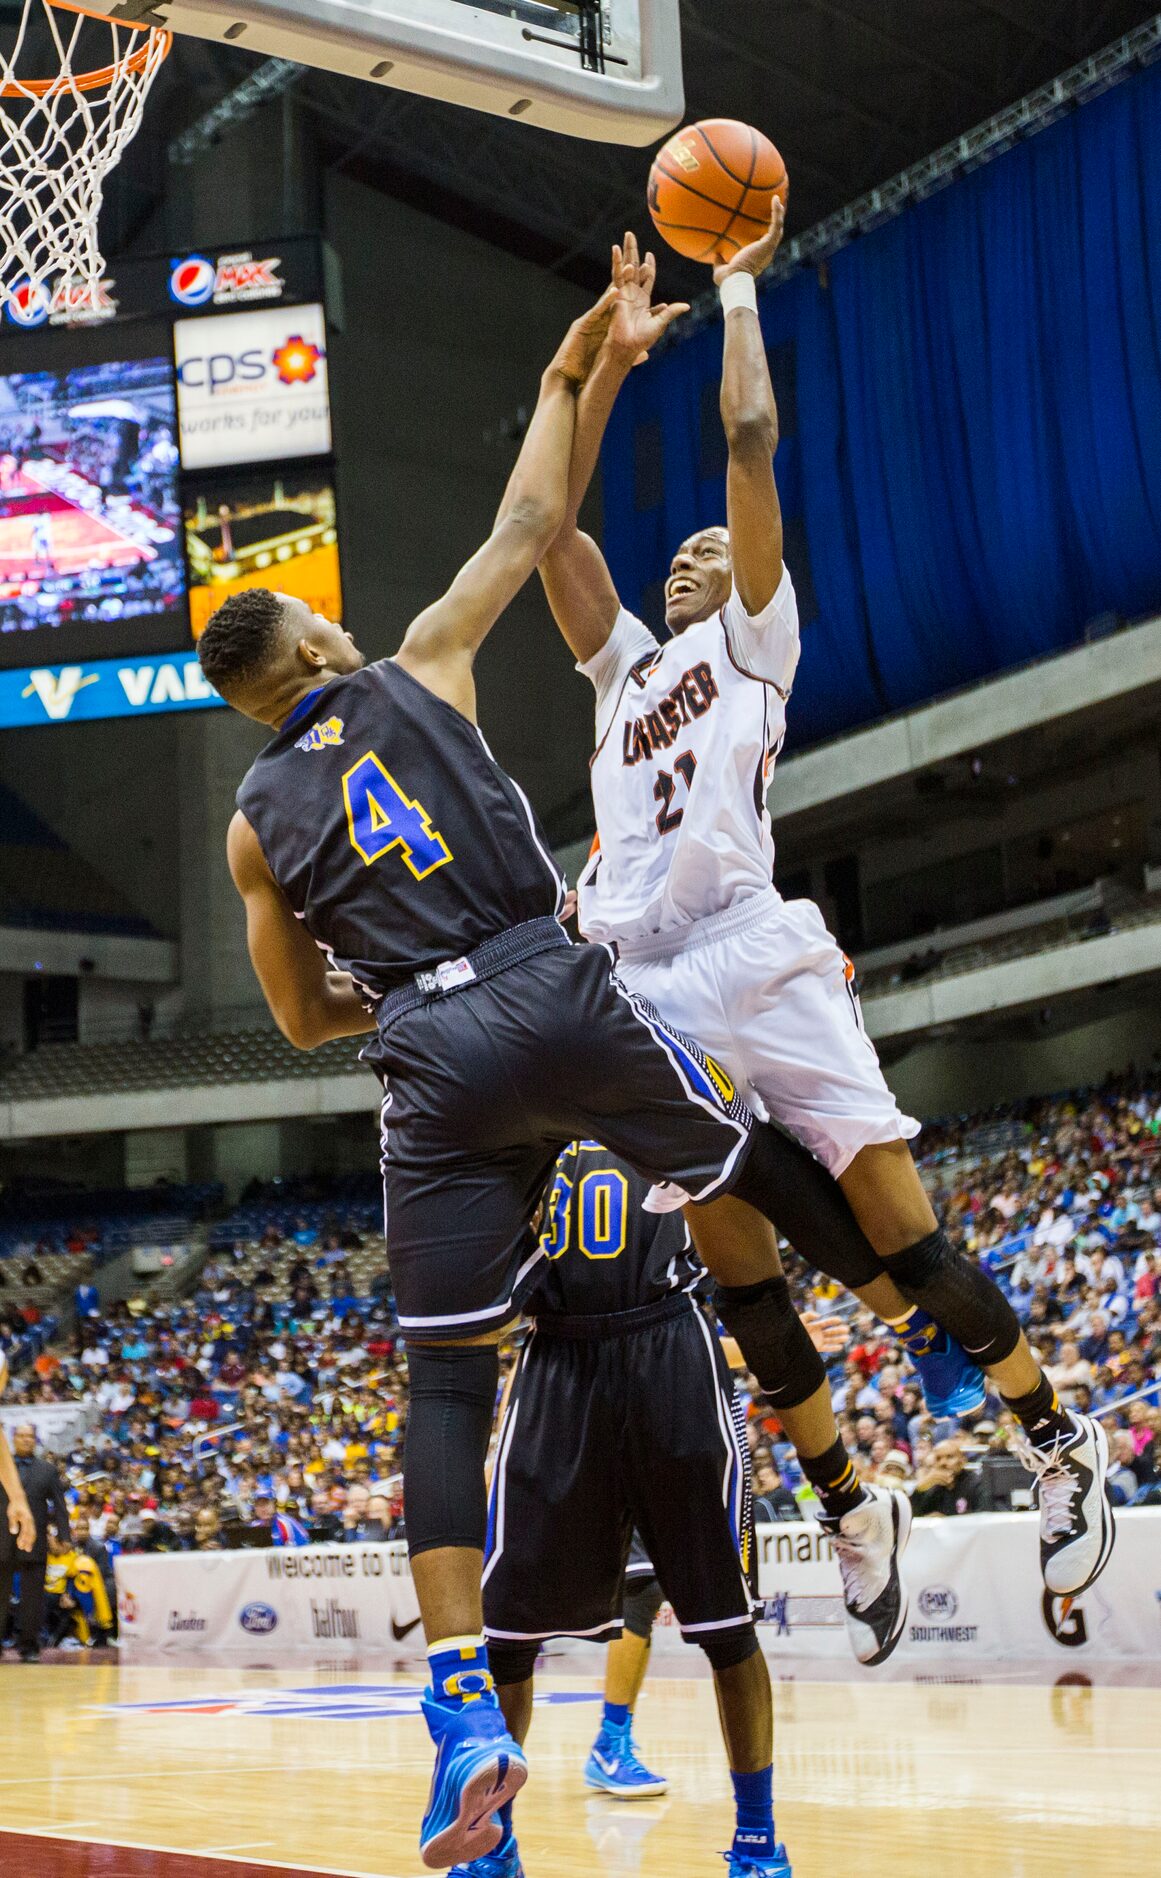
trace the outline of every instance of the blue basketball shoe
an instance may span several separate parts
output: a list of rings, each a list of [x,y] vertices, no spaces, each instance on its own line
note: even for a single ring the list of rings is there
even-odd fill
[[[457,1710],[444,1706],[426,1693],[422,1699],[423,1713],[437,1751],[430,1797],[420,1834],[420,1857],[427,1867],[438,1870],[484,1858],[498,1847],[504,1833],[496,1811],[519,1792],[527,1778],[527,1764],[521,1748],[509,1732],[497,1705],[474,1701]]]
[[[478,1858],[467,1864],[457,1864],[450,1873],[448,1878],[525,1878],[518,1850],[514,1841],[509,1852],[501,1851]]]
[[[640,1761],[632,1735],[632,1719],[621,1727],[605,1722],[590,1752],[583,1776],[589,1787],[621,1800],[636,1800],[659,1797],[668,1791],[668,1780],[649,1772]]]
[[[935,1418],[962,1417],[978,1413],[985,1404],[987,1389],[985,1374],[963,1348],[926,1313],[917,1307],[908,1320],[905,1330],[895,1329],[897,1340],[908,1352],[918,1372],[928,1410]]]
[[[792,1868],[784,1845],[780,1841],[774,1848],[772,1856],[768,1858],[754,1859],[734,1851],[722,1854],[728,1865],[729,1878],[792,1878]]]

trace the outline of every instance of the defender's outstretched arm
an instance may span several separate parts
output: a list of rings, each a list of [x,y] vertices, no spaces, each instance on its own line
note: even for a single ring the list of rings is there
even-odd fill
[[[542,379],[539,400],[489,538],[463,568],[445,594],[412,621],[395,660],[416,679],[475,721],[476,703],[472,666],[476,653],[496,620],[522,587],[560,527],[566,509],[568,468],[574,433],[577,391],[587,378],[609,326],[617,293],[611,285],[594,309],[575,322]]]
[[[778,443],[778,416],[752,283],[769,265],[783,236],[785,210],[780,200],[775,197],[769,231],[760,240],[741,250],[731,262],[714,270],[714,280],[722,291],[725,331],[720,407],[728,445],[727,514],[734,583],[739,599],[751,619],[761,614],[776,594],[783,572],[783,525],[773,466]]]
[[[540,565],[541,578],[556,622],[578,662],[585,663],[598,653],[611,635],[621,605],[601,550],[591,537],[577,529],[579,513],[597,466],[605,431],[620,389],[634,365],[640,362],[672,321],[689,309],[685,303],[651,306],[657,264],[650,253],[642,261],[632,231],[613,250],[613,283],[618,295],[609,331],[590,376],[579,397],[569,473],[567,510],[559,533]]]

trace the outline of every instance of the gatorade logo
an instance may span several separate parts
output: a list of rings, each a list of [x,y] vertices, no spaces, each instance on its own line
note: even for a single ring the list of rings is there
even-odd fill
[[[1046,1627],[1057,1642],[1065,1647],[1076,1648],[1084,1646],[1088,1640],[1087,1624],[1083,1608],[1070,1597],[1058,1598],[1046,1589],[1042,1597],[1042,1611]]]

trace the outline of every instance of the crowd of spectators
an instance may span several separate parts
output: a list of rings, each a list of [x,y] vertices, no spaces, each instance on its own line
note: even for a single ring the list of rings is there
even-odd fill
[[[361,1208],[330,1213],[318,1202],[299,1215],[259,1188],[249,1196],[240,1230],[215,1229],[213,1253],[190,1296],[173,1304],[134,1299],[80,1319],[71,1343],[46,1345],[12,1380],[9,1404],[89,1403],[89,1422],[61,1459],[75,1548],[93,1561],[110,1591],[115,1554],[395,1538],[402,1535],[401,1454],[407,1407],[407,1365],[395,1318],[384,1248]],[[954,1241],[989,1267],[1008,1292],[1038,1355],[1064,1400],[1105,1420],[1115,1461],[1110,1488],[1118,1503],[1161,1501],[1161,1082],[1161,1076],[929,1130],[924,1139],[923,1170]],[[869,1313],[854,1311],[846,1348],[830,1362],[833,1400],[845,1441],[864,1477],[904,1486],[917,1512],[947,1515],[1023,1503],[1012,1418],[994,1396],[969,1426],[931,1417],[905,1353]],[[759,1517],[797,1516],[811,1496],[773,1413],[746,1378]],[[801,1307],[828,1314],[850,1312],[850,1301],[800,1268],[793,1274]]]
[[[190,1296],[173,1304],[131,1299],[79,1319],[71,1342],[45,1348],[9,1385],[10,1406],[87,1405],[86,1421],[61,1459],[70,1511],[71,1549],[96,1563],[115,1611],[112,1562],[120,1551],[162,1552],[336,1541],[359,1543],[398,1537],[402,1531],[400,1456],[407,1381],[381,1244],[368,1246],[361,1222],[299,1218],[284,1226],[269,1224],[253,1238],[219,1242]],[[371,1275],[356,1286],[352,1265]]]
[[[1107,1428],[1114,1462],[1109,1488],[1116,1504],[1161,1503],[1161,1073],[1115,1080],[1088,1095],[1037,1101],[924,1130],[921,1167],[953,1243],[987,1267],[1009,1295],[1034,1350],[1065,1404],[1098,1416]],[[1027,1491],[1010,1456],[1017,1429],[999,1397],[991,1396],[971,1426],[933,1419],[891,1333],[862,1311],[852,1317],[850,1345],[832,1371],[833,1402],[845,1442],[864,1477],[905,1487],[917,1513],[955,1514],[1024,1503]],[[749,1415],[757,1494],[769,1513],[791,1516],[806,1491],[793,1457],[755,1394]],[[812,1289],[815,1310],[841,1309],[840,1293],[825,1285]]]

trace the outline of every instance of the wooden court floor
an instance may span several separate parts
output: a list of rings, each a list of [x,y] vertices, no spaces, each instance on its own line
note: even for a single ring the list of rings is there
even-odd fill
[[[17,1878],[246,1878],[282,1870],[376,1878],[417,1878],[416,1835],[431,1762],[413,1678],[370,1671],[135,1668],[89,1664],[23,1666],[5,1659],[0,1671],[0,1873]],[[777,1818],[799,1878],[1108,1878],[1161,1873],[1161,1690],[1151,1687],[1036,1686],[954,1680],[812,1681],[808,1665],[777,1685]],[[530,1744],[532,1774],[518,1813],[527,1878],[688,1878],[718,1872],[731,1829],[730,1793],[709,1680],[654,1677],[641,1707],[639,1732],[647,1760],[673,1783],[668,1798],[629,1806],[587,1794],[579,1774],[597,1720],[597,1679],[575,1674],[546,1677]]]

